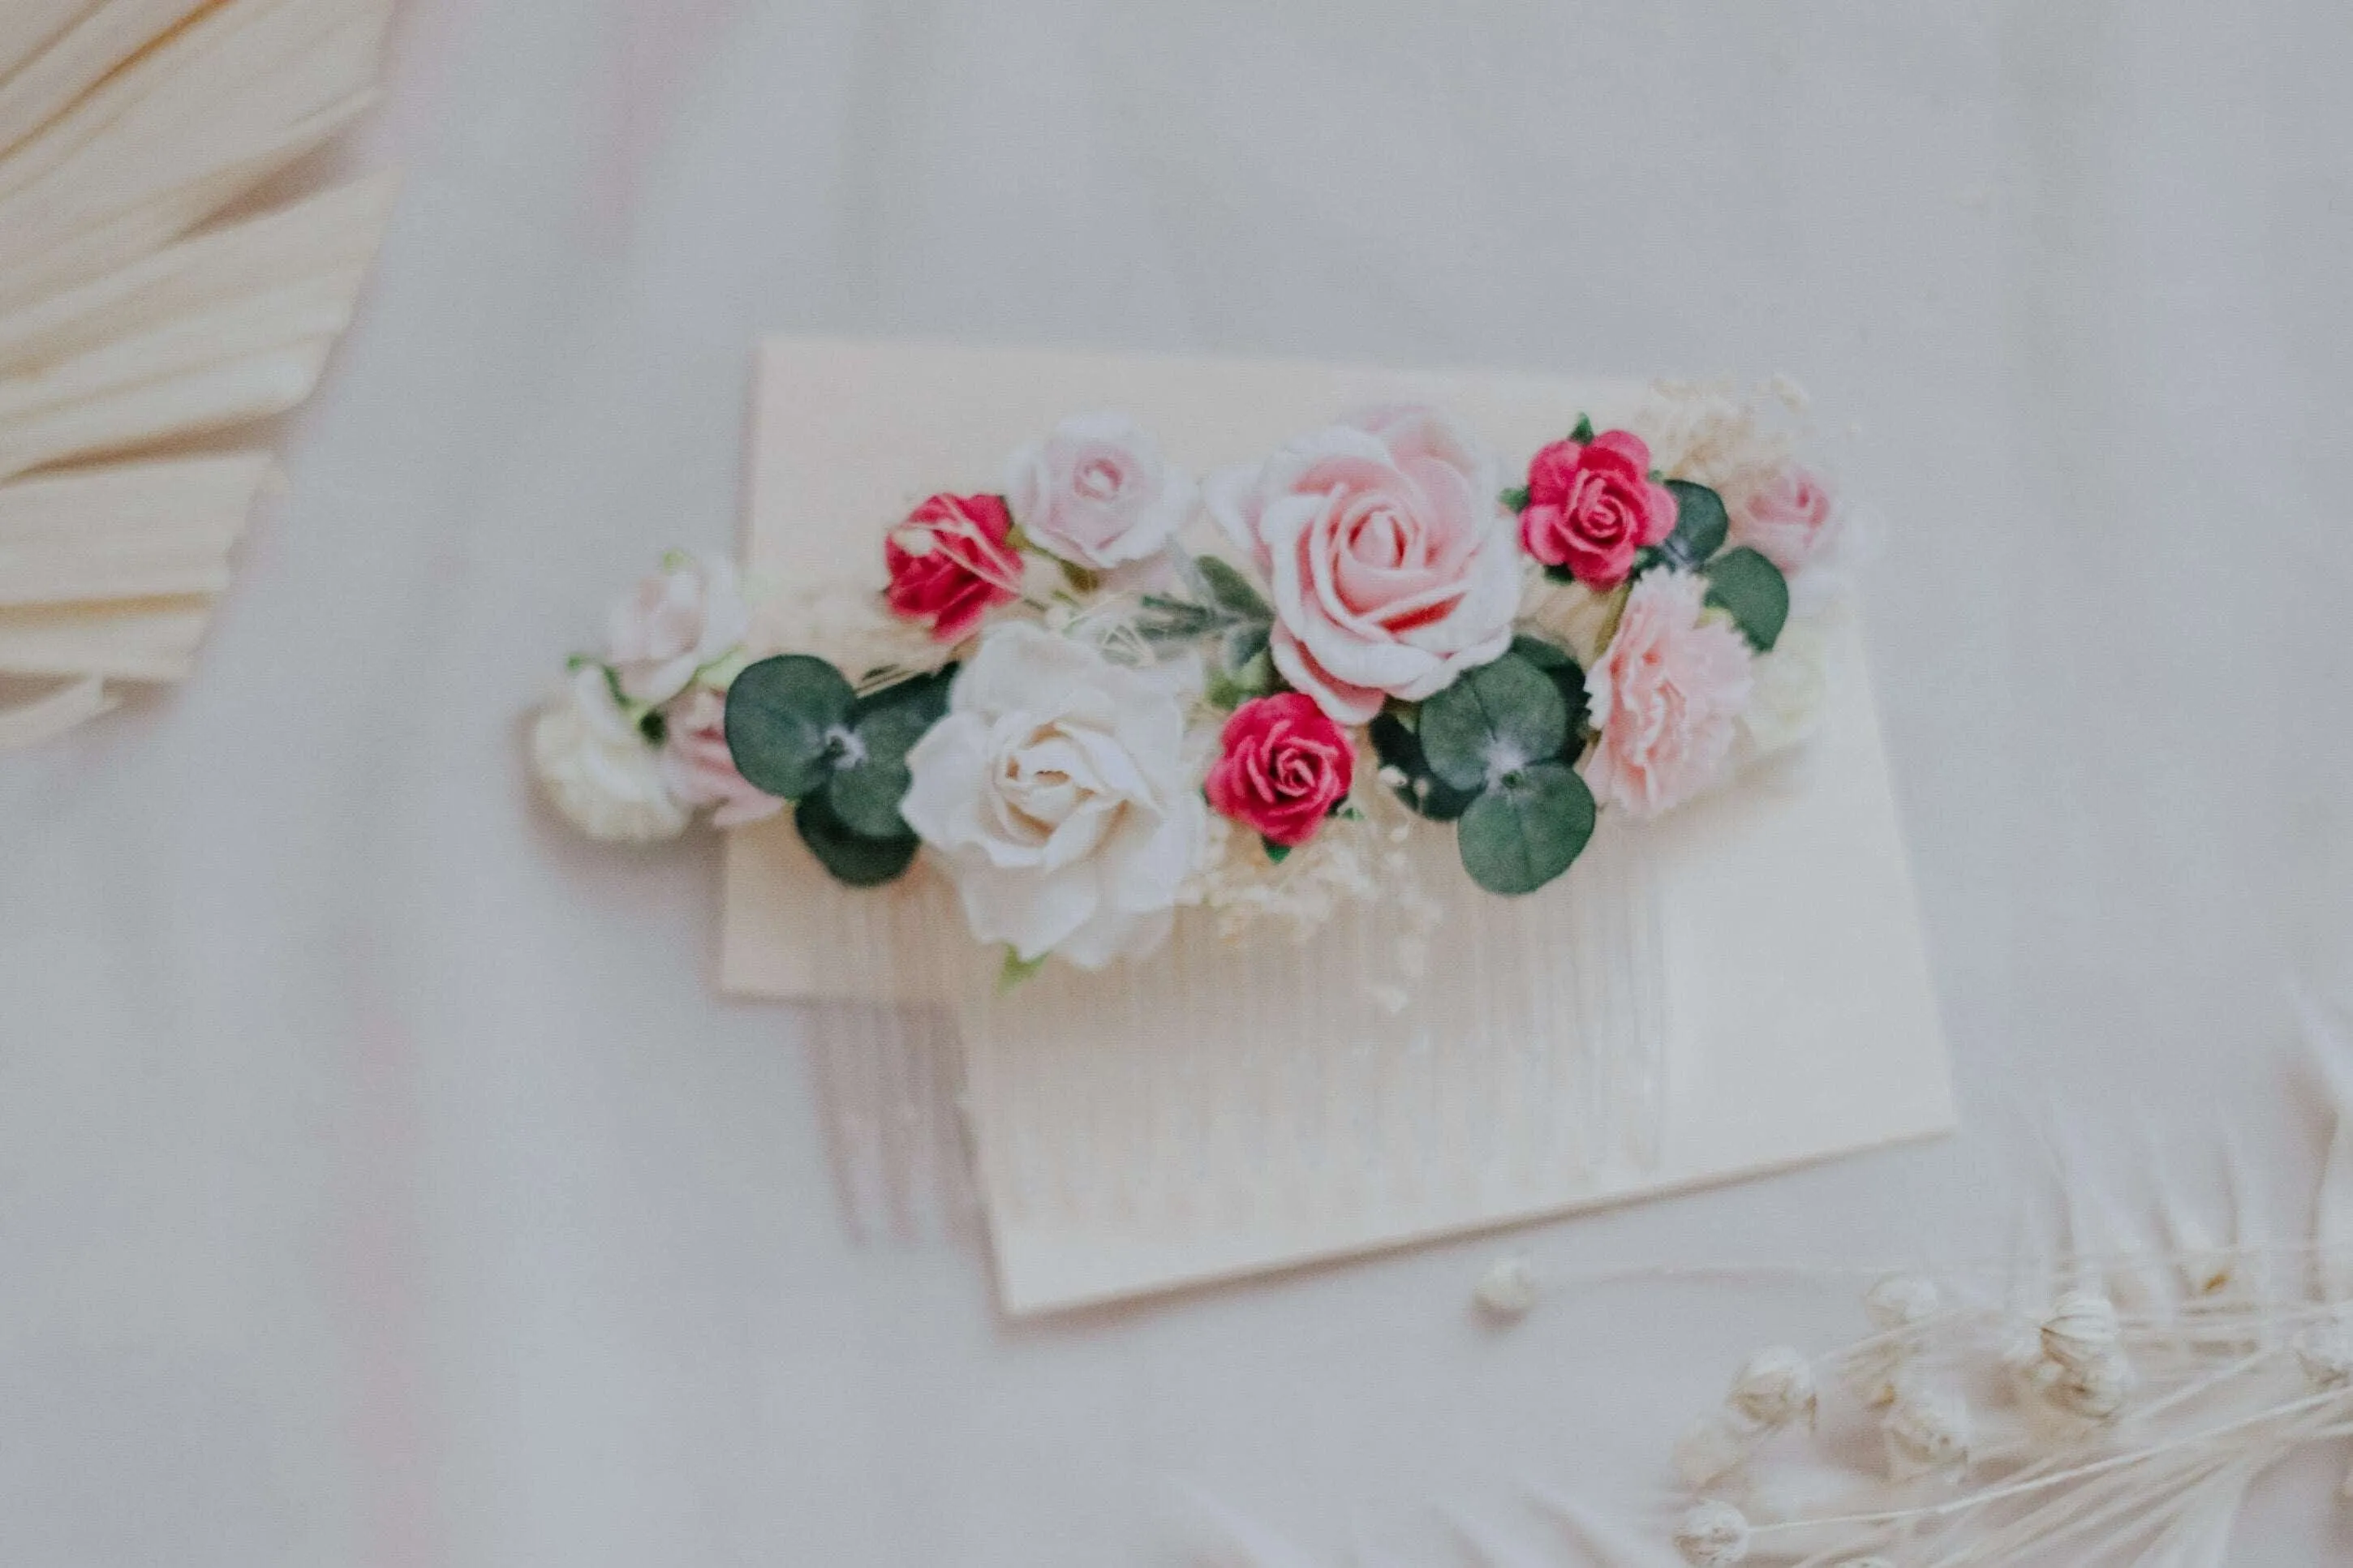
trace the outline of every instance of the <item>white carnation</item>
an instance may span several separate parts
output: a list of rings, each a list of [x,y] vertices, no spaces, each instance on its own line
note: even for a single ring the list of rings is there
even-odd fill
[[[576,671],[565,698],[543,711],[533,725],[531,746],[533,765],[550,800],[565,818],[589,837],[607,841],[648,842],[677,837],[688,825],[692,813],[673,796],[666,784],[659,750],[646,740],[615,700],[604,668],[590,664]]]
[[[908,754],[913,782],[901,807],[905,821],[947,864],[977,940],[1008,944],[1025,963],[1054,952],[1086,970],[1150,951],[1166,937],[1178,891],[1202,861],[1207,812],[1185,751],[1187,695],[1183,674],[1116,666],[1089,645],[1016,621],[992,630],[955,681],[948,713]]]

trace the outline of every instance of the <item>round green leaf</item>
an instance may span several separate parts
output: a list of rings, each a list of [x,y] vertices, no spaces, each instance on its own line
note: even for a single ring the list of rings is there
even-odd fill
[[[1707,601],[1726,610],[1758,653],[1771,650],[1788,621],[1790,596],[1786,578],[1771,561],[1752,548],[1741,547],[1727,552],[1708,563],[1704,572],[1709,583]]]
[[[1413,731],[1395,715],[1385,712],[1376,716],[1369,727],[1369,736],[1379,762],[1405,776],[1393,791],[1404,804],[1425,818],[1449,823],[1459,817],[1475,797],[1476,791],[1459,790],[1437,778],[1430,770],[1419,742]]]
[[[1457,789],[1477,790],[1499,775],[1556,755],[1569,733],[1569,713],[1560,690],[1544,672],[1523,658],[1507,652],[1503,658],[1467,672],[1420,706],[1419,743],[1432,773]]]
[[[907,680],[869,695],[859,700],[850,723],[849,742],[839,748],[825,794],[828,806],[852,831],[871,838],[896,838],[908,831],[898,809],[913,782],[904,759],[913,748],[944,712],[954,669]]]
[[[1514,637],[1510,651],[1541,669],[1561,693],[1568,714],[1568,735],[1563,749],[1564,760],[1571,760],[1583,747],[1582,732],[1589,712],[1589,700],[1583,668],[1571,653],[1540,638],[1524,635]]]
[[[1580,854],[1594,831],[1597,805],[1582,777],[1559,762],[1543,762],[1508,774],[1477,796],[1457,825],[1458,850],[1465,869],[1480,888],[1511,897],[1533,892],[1564,872]]]
[[[1729,530],[1728,515],[1719,493],[1708,487],[1684,480],[1670,479],[1664,483],[1678,503],[1677,527],[1660,548],[1662,556],[1672,564],[1693,569],[1709,560],[1725,542]]]
[[[876,838],[856,833],[830,808],[824,795],[813,795],[800,802],[795,811],[795,825],[803,841],[833,878],[851,887],[869,888],[890,882],[907,870],[919,847],[919,840],[911,834],[902,837]]]
[[[739,674],[728,691],[724,720],[726,741],[737,769],[756,789],[788,799],[801,799],[823,784],[830,770],[839,735],[849,718],[856,700],[849,682],[826,660],[788,654],[754,662]]]

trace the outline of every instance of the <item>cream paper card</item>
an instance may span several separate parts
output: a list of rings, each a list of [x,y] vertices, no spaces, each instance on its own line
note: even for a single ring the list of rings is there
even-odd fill
[[[1570,874],[1530,898],[1497,900],[1459,875],[1448,829],[1426,824],[1401,848],[1441,917],[1419,941],[1383,911],[1345,912],[1303,944],[1264,926],[1247,943],[1225,942],[1196,913],[1155,958],[1090,976],[1057,965],[1003,997],[944,881],[923,869],[876,891],[843,889],[815,866],[786,817],[732,833],[726,855],[723,984],[735,994],[947,1010],[962,1034],[969,1126],[1004,1307],[1020,1315],[1250,1274],[1713,1183],[1950,1130],[1953,1114],[1945,1056],[1861,642],[1851,614],[1831,623],[1827,720],[1806,751],[1649,826],[1605,826]],[[1172,459],[1199,472],[1254,458],[1355,405],[1410,399],[1446,406],[1514,467],[1588,410],[1602,426],[1641,396],[1630,384],[1252,362],[779,339],[762,349],[754,408],[746,564],[756,580],[879,589],[881,531],[932,490],[992,489],[1007,454],[1071,411],[1117,407],[1154,430]]]

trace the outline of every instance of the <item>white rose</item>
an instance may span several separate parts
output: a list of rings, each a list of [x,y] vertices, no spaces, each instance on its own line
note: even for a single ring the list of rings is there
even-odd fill
[[[1097,413],[1066,417],[1043,440],[1021,448],[1008,462],[1006,478],[1007,502],[1017,523],[1032,541],[1056,556],[1084,567],[1103,571],[1160,552],[1191,515],[1198,492],[1190,478],[1167,467],[1150,436],[1124,414]]]
[[[1200,862],[1207,810],[1185,754],[1186,703],[1166,670],[1144,671],[1114,665],[1092,647],[1018,621],[992,629],[954,683],[948,713],[907,755],[913,782],[901,807],[904,819],[947,863],[977,939],[1008,944],[1025,963],[1052,952],[1088,970],[1151,950],[1167,934],[1179,886]]]
[[[632,700],[651,704],[664,703],[686,688],[700,668],[720,661],[744,640],[750,619],[733,564],[724,558],[678,551],[666,559],[663,569],[643,579],[628,597],[614,606],[609,622],[609,658],[625,693]]]
[[[1772,650],[1753,659],[1751,699],[1741,718],[1752,755],[1761,758],[1784,751],[1808,739],[1818,726],[1827,692],[1826,666],[1829,643],[1821,632],[1810,624],[1793,621],[1786,626]]]
[[[591,837],[610,841],[647,842],[676,837],[687,826],[692,813],[671,795],[665,781],[659,751],[644,738],[614,699],[603,668],[591,665],[577,670],[565,699],[542,712],[532,730],[533,764],[550,799],[567,820]]]

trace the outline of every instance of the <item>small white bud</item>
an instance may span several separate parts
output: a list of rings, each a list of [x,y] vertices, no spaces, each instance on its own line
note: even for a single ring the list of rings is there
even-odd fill
[[[2295,1348],[2301,1369],[2316,1392],[2324,1392],[2353,1384],[2353,1328],[2342,1318],[2333,1318],[2306,1329],[2295,1341]]]
[[[1902,1389],[1881,1424],[1892,1477],[1902,1479],[1966,1465],[1970,1444],[1970,1415],[1966,1401],[1957,1394],[1909,1384]]]
[[[2072,1372],[2105,1360],[2118,1349],[2122,1332],[2114,1306],[2105,1297],[2088,1291],[2071,1291],[2062,1296],[2040,1329],[2042,1352],[2052,1362]]]
[[[1891,1331],[1915,1326],[1935,1315],[1941,1306],[1941,1292],[1933,1281],[1916,1275],[1902,1274],[1886,1277],[1873,1285],[1862,1299],[1867,1319],[1881,1331]]]
[[[1802,1417],[1810,1423],[1816,1415],[1818,1393],[1811,1363],[1796,1349],[1780,1345],[1759,1351],[1744,1365],[1733,1384],[1726,1402],[1748,1421],[1760,1427],[1776,1430]]]
[[[1514,1254],[1498,1260],[1482,1274],[1474,1289],[1474,1299],[1482,1310],[1499,1320],[1514,1321],[1527,1313],[1536,1301],[1538,1287],[1532,1263],[1525,1254]]]
[[[1694,1489],[1706,1488],[1741,1467],[1748,1459],[1757,1434],[1751,1429],[1739,1429],[1721,1412],[1699,1418],[1684,1430],[1674,1447],[1673,1458],[1677,1472],[1684,1483]]]
[[[2137,1382],[2128,1359],[2119,1351],[2116,1351],[2075,1369],[2061,1368],[2047,1393],[2062,1409],[2094,1421],[2107,1421],[2121,1413]]]
[[[1749,1549],[1751,1526],[1740,1510],[1721,1501],[1703,1501],[1686,1511],[1674,1531],[1674,1543],[1685,1561],[1694,1568],[1728,1568],[1745,1560]]]

